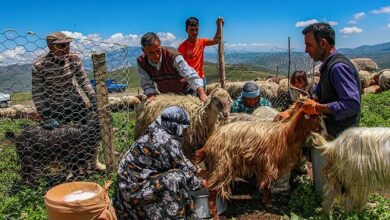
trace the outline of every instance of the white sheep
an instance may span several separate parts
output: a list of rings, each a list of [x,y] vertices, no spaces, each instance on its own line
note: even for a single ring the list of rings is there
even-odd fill
[[[316,148],[319,149],[327,160],[327,164],[322,171],[325,183],[324,188],[324,192],[323,207],[325,212],[329,212],[335,200],[341,198],[345,210],[349,212],[355,209],[360,209],[366,204],[369,193],[373,191],[380,184],[389,190],[390,184],[390,128],[379,127],[377,128],[351,128],[345,131],[335,140],[328,142],[320,135],[314,133],[313,143]]]
[[[140,137],[146,130],[149,125],[159,116],[161,111],[167,107],[172,105],[176,105],[185,109],[190,114],[191,123],[187,134],[184,138],[183,143],[184,147],[193,151],[200,147],[202,147],[213,130],[220,115],[223,119],[227,119],[229,115],[232,101],[226,90],[219,88],[212,91],[205,103],[201,102],[197,97],[191,96],[167,95],[165,94],[156,96],[155,100],[149,101],[141,108],[137,109],[137,118],[135,128],[135,134],[136,138]]]

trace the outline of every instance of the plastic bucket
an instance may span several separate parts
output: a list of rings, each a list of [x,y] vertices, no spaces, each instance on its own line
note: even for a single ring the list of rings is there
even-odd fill
[[[49,220],[88,220],[92,219],[107,220],[116,220],[115,211],[111,204],[106,191],[109,185],[107,183],[104,189],[99,185],[92,182],[71,182],[58,185],[50,189],[45,196],[45,204],[47,211]]]

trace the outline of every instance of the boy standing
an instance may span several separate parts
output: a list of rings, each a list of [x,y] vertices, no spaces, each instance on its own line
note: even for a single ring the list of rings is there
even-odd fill
[[[209,46],[215,45],[219,43],[221,38],[221,23],[223,26],[224,20],[220,17],[216,20],[217,26],[217,30],[215,35],[213,39],[202,38],[198,38],[199,28],[199,20],[195,17],[189,17],[185,23],[186,27],[186,31],[188,34],[188,38],[178,47],[178,51],[182,54],[185,60],[190,66],[194,68],[199,75],[199,77],[203,79],[204,87],[206,87],[206,81],[204,72],[203,68],[204,58],[204,47]]]

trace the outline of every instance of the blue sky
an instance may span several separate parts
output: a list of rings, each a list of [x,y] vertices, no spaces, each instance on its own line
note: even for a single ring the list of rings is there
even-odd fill
[[[302,32],[303,25],[315,20],[331,22],[336,32],[336,47],[353,47],[376,44],[390,41],[390,1],[378,0],[324,0],[314,1],[294,0],[277,1],[273,0],[261,1],[232,1],[228,0],[222,1],[203,0],[185,1],[170,0],[166,1],[142,0],[135,1],[105,0],[93,0],[75,1],[71,0],[47,1],[40,0],[26,1],[1,0],[0,15],[0,30],[13,29],[20,31],[32,31],[43,35],[55,31],[63,31],[75,37],[94,38],[105,40],[116,41],[130,45],[138,45],[141,35],[149,31],[158,32],[165,45],[175,46],[187,37],[184,28],[184,22],[187,17],[194,16],[200,18],[200,37],[214,37],[216,27],[215,20],[219,15],[225,19],[224,40],[231,48],[249,50],[266,50],[274,47],[281,48],[287,48],[287,36],[291,36],[291,45],[298,50],[304,48]]]

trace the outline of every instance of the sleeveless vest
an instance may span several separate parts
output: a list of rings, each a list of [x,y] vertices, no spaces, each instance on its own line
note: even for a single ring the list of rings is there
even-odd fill
[[[159,92],[164,93],[174,93],[178,94],[182,93],[183,94],[190,89],[190,85],[188,83],[185,78],[182,77],[173,65],[175,59],[177,55],[181,55],[174,49],[170,48],[162,47],[162,58],[160,70],[157,70],[157,68],[149,64],[148,57],[144,54],[143,54],[137,58],[137,62],[140,67],[148,74],[152,81],[156,83]]]
[[[337,63],[341,62],[349,66],[352,70],[353,77],[355,78],[358,86],[359,91],[361,90],[361,86],[360,81],[357,70],[350,60],[343,55],[338,53],[337,52],[334,56],[326,61],[323,67],[320,71],[321,74],[319,83],[321,87],[321,90],[319,96],[319,103],[324,104],[332,102],[339,101],[339,98],[335,89],[331,82],[330,78],[331,74],[331,68]],[[353,116],[339,120],[336,120],[333,114],[326,114],[327,117],[324,120],[328,133],[332,135],[333,137],[337,137],[341,132],[348,128],[353,126],[357,126],[360,120],[360,110],[359,113]]]

